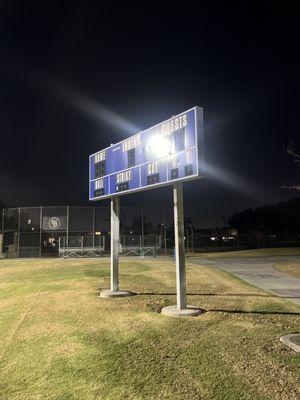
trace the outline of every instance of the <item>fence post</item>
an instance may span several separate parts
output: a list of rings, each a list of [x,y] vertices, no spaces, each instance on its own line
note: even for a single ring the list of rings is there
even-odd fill
[[[164,253],[166,256],[167,252],[167,244],[166,229],[166,210],[164,207]]]
[[[67,227],[66,235],[67,245],[68,247],[69,239],[69,206],[67,206],[67,224],[66,229]]]
[[[144,218],[143,207],[141,207],[141,217],[142,229],[142,233],[141,231],[142,235],[142,243],[144,246]]]
[[[193,224],[191,228],[192,238],[192,254],[194,254],[194,226]]]
[[[3,207],[2,214],[2,225],[1,227],[3,236],[2,237],[2,242],[0,252],[0,254],[4,254],[4,214],[5,210]]]
[[[40,241],[39,239],[40,244],[39,249],[39,257],[43,256],[42,255],[42,205],[40,208],[40,233],[39,237],[40,235]]]
[[[93,232],[93,247],[95,247],[95,207],[93,207],[93,222],[92,226]]]
[[[2,214],[2,231],[4,234],[4,226],[5,214],[5,210],[3,207]]]
[[[20,257],[20,206],[18,209],[18,238],[17,242],[18,250],[18,257]]]
[[[187,222],[186,225],[185,232],[186,230],[186,252],[189,253],[189,232],[188,221],[185,222]]]

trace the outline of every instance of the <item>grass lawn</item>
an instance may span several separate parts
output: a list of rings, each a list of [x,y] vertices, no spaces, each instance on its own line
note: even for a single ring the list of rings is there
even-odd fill
[[[285,263],[275,264],[274,268],[289,275],[299,278],[300,278],[300,262],[287,262],[289,263]]]
[[[109,260],[0,260],[0,400],[47,400],[138,399],[241,400],[246,399],[295,400],[300,398],[300,353],[296,353],[283,345],[279,340],[280,335],[299,330],[300,307],[250,286],[224,272],[188,263],[187,268],[189,303],[208,310],[203,316],[190,319],[179,319],[162,316],[159,312],[163,305],[175,304],[175,268],[172,260],[150,259],[122,260],[120,271],[121,288],[136,291],[138,295],[130,298],[116,299],[99,299],[99,289],[109,287]]]
[[[300,250],[299,246],[294,248],[268,248],[248,250],[235,251],[225,252],[198,253],[188,253],[188,257],[193,257],[209,259],[210,258],[243,258],[262,257],[266,257],[289,256],[300,256]]]

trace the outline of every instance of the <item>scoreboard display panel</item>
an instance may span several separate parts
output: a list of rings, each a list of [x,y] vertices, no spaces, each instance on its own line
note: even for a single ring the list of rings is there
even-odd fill
[[[203,173],[199,167],[203,160],[203,110],[199,106],[191,109],[117,143],[97,152],[89,157],[89,200],[97,200],[128,193],[157,187],[202,177]]]

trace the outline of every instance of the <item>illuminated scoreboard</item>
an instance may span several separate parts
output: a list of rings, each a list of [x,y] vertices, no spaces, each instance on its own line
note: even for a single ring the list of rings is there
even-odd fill
[[[203,171],[199,170],[203,163],[203,108],[195,107],[156,125],[90,156],[89,161],[89,200],[96,200],[137,191],[149,189],[174,183],[178,181],[184,181],[203,177]]]

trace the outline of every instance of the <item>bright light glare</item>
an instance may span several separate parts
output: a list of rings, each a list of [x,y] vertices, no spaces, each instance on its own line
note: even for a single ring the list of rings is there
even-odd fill
[[[238,175],[238,174],[227,171],[223,168],[211,164],[207,161],[198,160],[200,168],[204,171],[205,176],[213,181],[217,181],[221,183],[254,200],[264,203],[269,200],[264,191],[261,187],[245,178]]]
[[[157,134],[150,137],[148,143],[148,148],[150,152],[154,154],[159,158],[172,154],[172,148],[171,143],[169,137]]]
[[[106,107],[93,99],[87,96],[80,92],[75,88],[65,83],[55,80],[51,80],[53,81],[49,82],[48,89],[55,94],[58,100],[64,103],[68,104],[72,106],[86,115],[96,120],[102,121],[109,125],[118,129],[121,133],[128,134],[132,134],[137,132],[141,130],[140,128],[132,124],[122,117],[116,113],[110,110]]]

